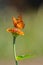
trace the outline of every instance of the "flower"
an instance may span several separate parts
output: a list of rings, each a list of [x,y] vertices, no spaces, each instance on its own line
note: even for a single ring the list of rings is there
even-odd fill
[[[25,24],[24,24],[21,16],[18,16],[17,20],[14,16],[12,18],[14,26],[17,28],[22,29],[24,28]]]
[[[14,28],[9,28],[8,27],[7,32],[11,32],[11,33],[20,35],[24,35],[24,31],[23,33],[20,29]]]

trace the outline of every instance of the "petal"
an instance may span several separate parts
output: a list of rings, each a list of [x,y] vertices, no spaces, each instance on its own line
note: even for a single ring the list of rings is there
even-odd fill
[[[17,32],[19,35],[24,35],[24,31],[23,33],[19,28]]]
[[[17,29],[13,28],[8,28],[7,31],[8,32],[14,33],[17,32]]]

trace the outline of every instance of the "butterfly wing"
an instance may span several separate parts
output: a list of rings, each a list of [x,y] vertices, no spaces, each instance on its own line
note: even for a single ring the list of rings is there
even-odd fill
[[[22,16],[18,16],[17,26],[18,28],[23,29],[25,25],[24,24],[23,19],[22,21]]]
[[[16,28],[17,22],[17,21],[15,17],[12,17],[13,23]]]
[[[17,24],[17,26],[19,29],[23,29],[24,28],[24,24],[25,23],[21,22]]]

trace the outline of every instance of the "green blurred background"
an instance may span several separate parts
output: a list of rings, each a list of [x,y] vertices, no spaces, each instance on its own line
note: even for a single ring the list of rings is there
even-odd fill
[[[23,30],[25,35],[23,36],[21,36],[17,37],[16,41],[16,45],[17,55],[30,54],[39,56],[43,56],[43,7],[42,6],[37,10],[39,11],[33,10],[29,10],[23,13],[22,14],[25,25],[25,28]],[[0,59],[10,59],[8,58],[13,59],[13,38],[10,32],[9,34],[6,30],[8,28],[9,28],[13,27],[12,18],[12,16],[16,17],[16,19],[19,14],[16,9],[17,8],[9,7],[11,6],[6,6],[6,8],[2,9],[4,8],[0,9]]]

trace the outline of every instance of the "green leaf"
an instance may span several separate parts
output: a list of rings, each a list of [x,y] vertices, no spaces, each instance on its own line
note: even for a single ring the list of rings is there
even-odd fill
[[[35,56],[29,55],[20,55],[22,56],[18,56],[17,55],[16,60],[22,60],[27,58],[31,58]]]

